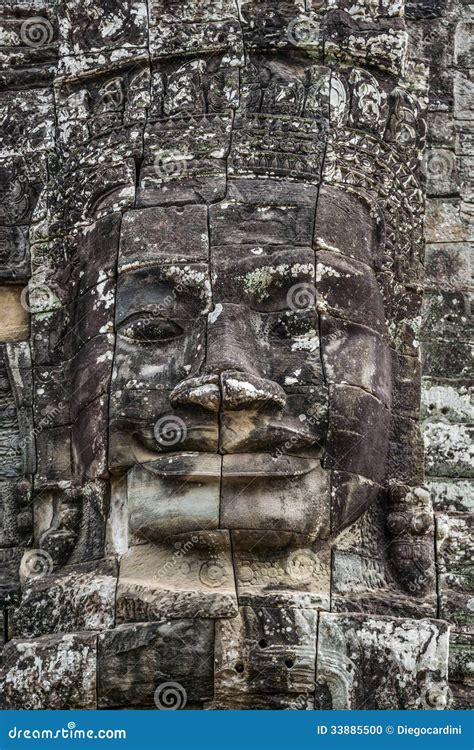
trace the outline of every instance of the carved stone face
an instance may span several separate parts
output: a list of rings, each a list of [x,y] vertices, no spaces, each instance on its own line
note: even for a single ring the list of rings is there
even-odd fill
[[[365,511],[385,473],[391,386],[391,369],[384,304],[373,268],[383,254],[383,226],[363,200],[346,191],[320,185],[323,154],[331,119],[344,115],[348,94],[341,79],[331,81],[330,72],[299,53],[290,58],[276,54],[251,56],[242,70],[241,98],[237,99],[235,71],[217,58],[160,65],[156,76],[163,90],[154,105],[158,118],[148,126],[137,208],[126,211],[121,224],[115,316],[116,342],[111,385],[109,467],[115,475],[127,474],[127,499],[131,532],[145,539],[168,541],[177,533],[213,529],[300,534],[309,544],[331,533],[330,493],[338,495],[338,509],[331,521],[336,530]],[[197,177],[179,154],[182,138],[205,142],[219,131],[231,143],[230,164],[234,165],[226,183],[218,172],[225,150],[218,142],[210,163],[198,164]],[[225,101],[239,105],[233,125],[225,115],[203,115],[206,106],[219,111]],[[272,141],[288,153],[285,160],[264,150]],[[166,157],[152,145],[166,133]],[[253,147],[255,166],[247,163]],[[163,158],[172,164],[163,174]]]
[[[62,161],[35,228],[33,262],[36,283],[47,282],[54,291],[33,316],[36,376],[35,407],[40,417],[47,404],[61,402],[53,425],[39,437],[36,486],[50,488],[55,501],[44,502],[36,535],[45,543],[60,536],[70,552],[74,544],[75,501],[62,489],[68,483],[88,498],[91,527],[99,517],[108,530],[109,552],[129,555],[132,575],[144,540],[170,548],[181,535],[205,534],[209,548],[226,548],[223,565],[242,595],[256,559],[318,547],[317,563],[324,571],[324,603],[328,603],[330,550],[343,529],[361,519],[388,482],[415,487],[420,481],[416,384],[416,335],[411,324],[418,313],[419,293],[412,287],[420,271],[421,201],[412,171],[417,164],[419,104],[400,74],[403,53],[402,22],[380,18],[349,22],[346,11],[318,11],[302,21],[286,4],[274,12],[267,4],[243,3],[240,18],[233,2],[224,2],[208,25],[203,49],[200,4],[173,4],[151,24],[151,59],[126,61],[115,70],[64,80],[59,89]],[[101,511],[112,478],[111,514]],[[72,394],[66,401],[57,398],[67,380]],[[168,36],[160,25],[174,29],[175,19],[183,34]],[[292,565],[279,561],[278,575],[284,579]],[[209,560],[199,552],[196,571]],[[320,590],[310,582],[304,592]],[[180,25],[184,16],[196,25]]]
[[[132,483],[144,481],[144,471],[153,472],[158,489],[175,508],[155,504],[154,519],[130,497],[132,525],[137,531],[144,525],[149,536],[167,537],[171,532],[219,526],[219,475],[223,473],[221,519],[224,528],[283,529],[316,535],[328,530],[328,481],[320,463],[327,430],[327,388],[323,380],[318,316],[314,305],[314,253],[311,246],[315,191],[302,189],[304,203],[284,208],[246,204],[217,204],[211,211],[211,235],[217,239],[209,257],[206,207],[197,205],[178,208],[145,209],[128,213],[122,226],[121,269],[117,290],[117,344],[113,380],[111,442],[111,466],[115,471],[138,464],[144,467],[131,473]],[[289,210],[300,215],[301,247],[279,244]],[[145,254],[150,261],[144,268],[142,244],[154,236],[156,240]],[[185,480],[191,477],[209,490],[190,490]],[[261,186],[244,182],[247,191]],[[181,493],[191,497],[183,506]],[[225,229],[219,229],[226,214]]]
[[[120,2],[124,23],[112,23],[95,0],[62,4],[60,67],[55,90],[56,150],[31,228],[31,347],[34,375],[30,394],[14,393],[23,415],[35,423],[34,537],[54,565],[54,578],[28,587],[13,625],[26,638],[49,633],[53,619],[59,633],[88,633],[99,677],[92,690],[101,707],[152,704],[157,670],[176,682],[185,662],[189,703],[217,707],[315,707],[320,677],[335,707],[351,706],[350,692],[364,683],[351,660],[360,648],[362,665],[381,661],[358,634],[358,612],[407,617],[436,615],[437,603],[432,577],[432,528],[428,497],[418,488],[422,481],[416,319],[419,313],[423,205],[416,177],[422,138],[422,71],[408,58],[402,4],[307,0],[304,15],[301,0],[148,0]],[[23,538],[11,519],[25,503],[10,493],[2,521],[8,545]],[[29,206],[22,185],[8,197],[22,212]],[[20,361],[12,377],[17,389],[27,369]],[[420,604],[406,589],[415,580],[417,593],[429,592]],[[391,631],[397,660],[400,639],[396,622]],[[29,533],[30,516],[23,512],[23,537]]]

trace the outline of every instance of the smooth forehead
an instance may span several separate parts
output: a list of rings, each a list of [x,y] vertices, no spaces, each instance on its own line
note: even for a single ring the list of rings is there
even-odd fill
[[[181,289],[190,268],[199,269],[199,275],[192,276],[196,283],[185,283],[186,289],[199,293],[199,286],[210,285],[214,302],[242,303],[266,313],[285,308],[288,291],[296,285],[313,285],[325,307],[343,311],[357,297],[357,306],[364,310],[364,294],[372,300],[370,308],[357,316],[359,320],[379,329],[385,316],[374,273],[383,242],[370,209],[356,196],[343,190],[269,178],[265,179],[231,179],[226,198],[214,205],[160,206],[126,211],[122,222],[118,268],[122,278],[119,293],[120,298],[125,292],[133,306],[141,296],[144,278],[151,301],[175,288]]]
[[[226,198],[212,205],[198,204],[157,206],[133,209],[125,212],[121,223],[118,268],[123,271],[157,264],[206,263],[225,264],[231,262],[257,266],[263,261],[271,262],[285,254],[299,260],[302,250],[328,250],[341,253],[374,268],[378,265],[383,243],[383,226],[379,217],[374,216],[372,208],[357,195],[342,189],[283,179],[256,177],[228,179]]]

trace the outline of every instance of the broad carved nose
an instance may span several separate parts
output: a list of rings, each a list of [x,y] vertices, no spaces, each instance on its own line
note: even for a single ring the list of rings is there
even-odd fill
[[[258,341],[259,321],[258,314],[243,305],[224,303],[217,303],[213,312],[208,314],[207,339],[207,355],[206,366],[208,372],[220,374],[226,371],[238,371],[253,374],[258,377],[263,375],[261,365],[266,359],[259,350],[261,346]]]
[[[181,382],[172,392],[170,398],[172,405],[195,405],[214,412],[221,410],[237,410],[256,406],[271,405],[283,409],[286,403],[286,394],[278,384],[262,376],[260,363],[265,361],[258,336],[258,319],[256,313],[243,306],[232,304],[218,304],[208,318],[206,372],[202,376],[189,378]]]

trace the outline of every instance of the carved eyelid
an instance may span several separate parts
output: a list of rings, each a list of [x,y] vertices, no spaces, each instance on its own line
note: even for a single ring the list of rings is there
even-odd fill
[[[160,310],[160,313],[153,313],[150,311],[141,313],[135,313],[128,316],[117,325],[117,331],[127,338],[140,341],[145,342],[147,337],[141,339],[140,336],[127,335],[126,329],[136,327],[138,335],[139,333],[139,326],[142,322],[144,328],[146,325],[160,327],[158,326],[168,327],[170,335],[161,337],[148,337],[148,342],[164,341],[180,337],[184,332],[183,327],[171,318],[165,315]]]
[[[123,318],[119,319],[116,324],[118,329],[128,325],[144,320],[151,322],[160,321],[167,322],[169,321],[174,322],[174,316],[169,314],[171,312],[163,306],[163,308],[147,309],[126,314]]]

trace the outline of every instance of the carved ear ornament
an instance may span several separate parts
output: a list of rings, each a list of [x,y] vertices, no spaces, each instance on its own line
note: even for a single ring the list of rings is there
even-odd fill
[[[411,593],[425,593],[432,588],[434,580],[434,516],[429,491],[423,487],[410,487],[405,485],[391,484],[389,488],[388,500],[387,530],[391,540],[389,546],[389,557],[392,563],[396,574],[404,588]]]

